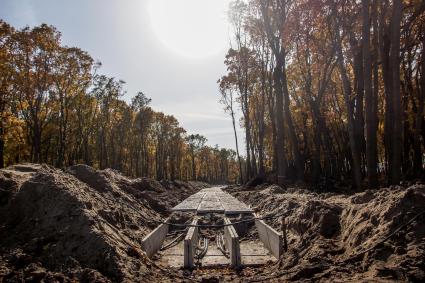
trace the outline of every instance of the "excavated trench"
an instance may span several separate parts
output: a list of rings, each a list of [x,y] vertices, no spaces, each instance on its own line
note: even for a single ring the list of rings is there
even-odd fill
[[[263,220],[257,219],[251,208],[225,192],[218,187],[203,190],[191,196],[173,208],[173,214],[146,236],[142,242],[145,252],[152,258],[164,266],[175,267],[182,267],[191,269],[199,267],[230,266],[236,268],[243,266],[261,266],[278,260],[282,252],[283,239],[281,234],[268,225]]]
[[[159,182],[144,178],[130,179],[111,169],[99,170],[83,165],[78,165],[62,170],[35,164],[26,164],[0,170],[0,282],[80,282],[198,282],[235,282],[303,281],[424,282],[425,228],[425,184],[419,183],[349,194],[315,193],[300,186],[283,189],[275,185],[259,185],[255,187],[231,187],[221,190],[217,188],[199,191],[208,185],[180,182]],[[279,241],[287,230],[288,249],[276,264],[267,264],[279,258],[273,251],[281,251],[283,245]],[[260,211],[264,221],[252,219],[254,211]],[[284,212],[287,228],[282,230],[281,217]],[[231,266],[248,266],[233,270]]]

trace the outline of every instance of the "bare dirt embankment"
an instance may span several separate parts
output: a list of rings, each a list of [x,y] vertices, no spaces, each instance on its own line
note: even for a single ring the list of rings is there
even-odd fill
[[[88,166],[76,165],[64,171],[43,165],[25,164],[0,170],[0,282],[182,282],[280,282],[284,281],[337,282],[391,282],[398,281],[425,282],[425,215],[414,217],[425,210],[425,186],[421,184],[403,187],[388,188],[349,195],[327,194],[316,194],[300,188],[290,188],[286,190],[274,185],[260,185],[253,188],[229,188],[228,192],[255,208],[262,216],[285,213],[288,226],[289,249],[278,263],[255,268],[251,267],[235,270],[228,268],[199,268],[191,272],[184,270],[162,267],[146,257],[140,246],[143,237],[169,215],[169,209],[207,184],[200,183],[170,182],[159,182],[144,178],[130,179],[113,170],[96,170]],[[266,221],[280,232],[280,217]]]
[[[0,282],[74,282],[78,281],[87,282],[157,281],[167,279],[171,281],[174,276],[173,272],[162,270],[146,257],[140,248],[142,238],[158,224],[154,221],[159,221],[169,214],[168,209],[206,185],[202,183],[168,182],[158,182],[147,178],[130,179],[110,169],[100,171],[84,165],[73,166],[64,171],[46,166],[33,164],[26,164],[10,167],[0,171]]]
[[[289,249],[279,264],[269,268],[266,275],[257,275],[256,280],[327,281],[351,282],[392,281],[425,282],[425,213],[425,185],[417,184],[409,187],[384,188],[376,191],[368,191],[352,195],[318,194],[301,189],[292,188],[286,190],[274,185],[264,185],[249,189],[243,188],[233,188],[233,195],[248,204],[263,215],[285,213],[287,222]],[[280,217],[266,221],[277,230],[281,230]]]

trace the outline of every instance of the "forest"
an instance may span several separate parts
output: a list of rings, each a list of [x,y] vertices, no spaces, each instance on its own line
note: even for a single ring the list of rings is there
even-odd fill
[[[26,27],[18,31],[5,22],[0,21],[0,168],[24,162],[45,163],[60,168],[82,163],[101,169],[110,168],[118,170],[129,176],[138,177],[148,177],[156,179],[202,180],[212,183],[234,182],[237,178],[236,161],[236,154],[233,150],[205,145],[208,139],[198,134],[188,134],[175,117],[154,111],[149,105],[152,100],[145,94],[139,91],[128,104],[122,97],[126,94],[124,81],[100,74],[101,63],[96,61],[86,52],[78,48],[61,45],[61,34],[55,27],[44,24],[33,28]]]
[[[233,34],[231,46],[225,58],[227,72],[218,81],[224,107],[236,126],[235,113],[242,111],[241,125],[244,129],[246,145],[243,158],[245,162],[239,160],[244,181],[272,172],[276,173],[273,179],[283,186],[286,178],[296,181],[308,181],[315,184],[329,180],[346,181],[356,189],[371,188],[399,183],[404,180],[424,177],[424,155],[425,126],[424,118],[425,80],[425,2],[418,0],[364,0],[360,1],[272,0],[232,1],[229,14]]]
[[[373,1],[252,0],[231,2],[228,15],[232,30],[231,46],[224,60],[228,71],[218,80],[219,100],[232,120],[236,143],[236,151],[206,145],[207,140],[203,135],[186,133],[175,117],[154,111],[149,105],[151,100],[145,93],[139,92],[128,102],[124,101],[125,81],[100,74],[102,65],[81,49],[61,45],[61,33],[54,27],[45,24],[17,30],[1,20],[0,48],[1,76],[0,92],[0,167],[23,162],[45,163],[60,167],[83,163],[99,168],[113,168],[131,176],[143,176],[158,179],[204,180],[210,182],[246,182],[256,177],[266,177],[283,186],[287,181],[303,181],[314,185],[332,180],[352,185],[355,189],[374,188],[389,184],[398,184],[403,180],[424,178],[425,27],[424,2],[417,0]],[[238,140],[237,130],[241,126],[244,130],[244,140]]]
[[[0,282],[150,282],[425,282],[425,0],[222,0],[64,1],[55,0],[31,1],[0,0]],[[126,82],[119,78],[137,78]],[[67,46],[74,41],[79,47]]]

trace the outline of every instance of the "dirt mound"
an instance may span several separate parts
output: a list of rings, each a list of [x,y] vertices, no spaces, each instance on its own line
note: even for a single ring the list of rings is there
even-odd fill
[[[366,193],[363,203],[348,206],[341,216],[342,233],[341,238],[342,247],[345,251],[344,256],[352,256],[362,251],[371,250],[362,256],[362,266],[369,269],[372,276],[384,276],[400,280],[425,281],[425,264],[423,260],[425,256],[425,215],[419,217],[403,230],[396,232],[397,228],[407,223],[419,213],[425,211],[425,185],[416,185],[408,188],[383,189],[374,193]],[[395,234],[386,243],[379,243],[391,234]],[[350,199],[352,203],[359,202],[355,195]]]
[[[307,234],[311,235],[318,234],[326,238],[330,238],[340,232],[340,214],[342,210],[340,206],[334,204],[330,204],[323,201],[309,200],[302,207],[302,209],[296,211],[287,226],[301,236]]]
[[[274,186],[264,186],[247,191],[237,191],[232,194],[252,206],[263,215],[284,213],[287,221],[289,249],[281,266],[282,278],[296,281],[313,280],[356,280],[360,281],[377,280],[424,282],[425,278],[425,214],[417,215],[425,210],[425,186],[417,184],[407,188],[397,187],[364,192],[353,195],[317,194],[295,188],[288,189],[284,192]],[[266,221],[280,232],[280,218]],[[410,223],[400,229],[405,223]],[[416,216],[414,221],[408,222]]]
[[[200,182],[156,181],[145,178],[131,179],[112,169],[96,170],[86,165],[76,165],[64,171],[41,165],[26,164],[0,170],[0,282],[76,282],[119,282],[174,281],[185,272],[160,267],[146,257],[140,246],[142,238],[156,226],[158,221],[169,215],[170,208],[206,185]],[[274,280],[311,281],[400,281],[425,282],[425,186],[421,184],[404,187],[387,188],[348,195],[329,193],[320,194],[311,192],[302,187],[283,189],[275,185],[262,184],[255,187],[232,188],[228,190],[262,215],[283,214],[287,220],[289,250],[278,264],[259,268],[246,268],[239,273],[225,269],[229,280],[248,281],[252,279],[266,281]],[[189,223],[191,216],[177,214],[172,215],[172,222]],[[265,221],[280,232],[280,218],[269,218]],[[191,279],[203,278],[205,270],[194,271]],[[207,274],[217,276],[223,273],[223,268]]]
[[[1,248],[0,269],[0,280],[25,281],[35,280],[71,282],[76,280],[88,282],[129,281],[140,281],[149,278],[159,278],[158,271],[141,250],[140,244],[144,236],[162,219],[161,214],[166,214],[170,206],[170,201],[162,203],[160,199],[170,195],[178,195],[183,198],[197,189],[191,185],[184,183],[177,183],[181,190],[164,186],[158,182],[147,179],[130,179],[111,169],[99,171],[87,166],[79,165],[69,168],[66,172],[46,166],[27,165],[23,167],[10,167],[5,170],[0,170],[0,187],[3,192],[7,192],[6,198],[2,199],[2,211],[0,227]]]
[[[44,167],[42,165],[34,164],[22,164],[20,165],[16,165],[0,170],[0,209],[6,205],[7,205],[10,200],[17,192],[19,187],[35,173]]]

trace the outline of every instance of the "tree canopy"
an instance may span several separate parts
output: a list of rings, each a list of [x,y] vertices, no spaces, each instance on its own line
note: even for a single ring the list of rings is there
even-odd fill
[[[125,81],[100,74],[101,64],[94,61],[88,53],[78,48],[61,45],[61,34],[55,27],[44,24],[33,28],[27,27],[17,30],[0,20],[0,119],[0,167],[22,162],[46,163],[59,167],[82,163],[102,169],[111,168],[119,170],[130,176],[163,179],[201,180],[214,183],[234,182],[238,177],[236,154],[231,150],[206,145],[206,138],[200,135],[188,135],[175,117],[154,110],[149,106],[152,99],[142,92],[138,92],[128,104],[123,98],[125,92]]]
[[[228,70],[219,81],[221,99],[226,111],[234,115],[237,103],[242,113],[241,125],[245,129],[246,163],[242,171],[245,180],[270,173],[275,176],[274,180],[283,185],[287,179],[311,182],[317,184],[324,180],[345,180],[359,189],[363,187],[375,188],[381,184],[399,184],[403,179],[424,178],[424,143],[425,137],[424,108],[425,86],[425,6],[423,1],[413,0],[364,0],[360,1],[342,0],[255,0],[243,1],[237,0],[231,2],[229,16],[233,32],[231,46],[224,60]]]

